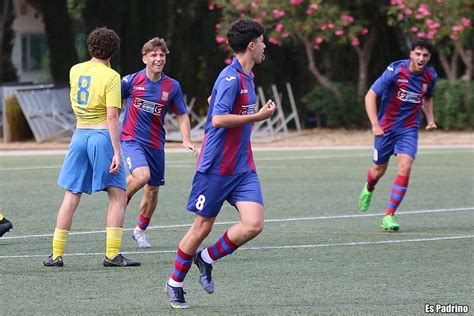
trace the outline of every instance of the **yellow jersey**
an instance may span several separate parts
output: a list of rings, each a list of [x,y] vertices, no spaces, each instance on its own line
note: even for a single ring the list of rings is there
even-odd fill
[[[121,108],[121,88],[120,75],[109,66],[97,62],[87,61],[73,66],[70,70],[70,96],[72,108],[77,118],[77,124],[99,124],[107,121],[107,107],[112,107]]]

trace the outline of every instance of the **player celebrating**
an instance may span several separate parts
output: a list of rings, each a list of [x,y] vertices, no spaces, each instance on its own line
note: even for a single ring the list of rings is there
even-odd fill
[[[359,201],[359,209],[364,212],[368,210],[376,183],[385,174],[391,154],[396,154],[398,162],[398,175],[393,184],[387,209],[381,227],[385,230],[399,230],[400,226],[396,221],[395,211],[403,199],[407,190],[411,168],[416,157],[418,142],[418,130],[420,123],[420,108],[423,109],[427,122],[426,130],[430,131],[436,129],[433,112],[432,98],[437,76],[436,72],[428,65],[433,49],[431,41],[425,38],[416,38],[412,43],[409,60],[401,60],[390,64],[384,72],[371,87],[365,97],[366,110],[372,126],[372,132],[375,137],[374,148],[373,166],[368,170],[367,182],[361,193]],[[381,103],[377,114],[376,98],[381,96]]]
[[[6,219],[2,213],[0,213],[0,237],[1,237],[13,227],[12,223],[7,219]]]
[[[136,240],[139,248],[147,248],[151,247],[145,232],[157,205],[159,188],[165,184],[164,174],[165,168],[165,156],[164,151],[165,137],[164,118],[170,108],[177,117],[183,141],[182,142],[183,147],[192,151],[197,157],[197,151],[191,142],[190,133],[190,123],[179,82],[169,77],[162,72],[166,62],[166,56],[169,52],[165,40],[155,37],[145,43],[142,49],[142,59],[146,67],[141,71],[125,76],[122,80],[122,97],[125,101],[125,115],[122,123],[121,142],[124,157],[131,173],[127,178],[127,196],[128,202],[136,192],[144,187],[144,195],[140,204],[140,214],[136,227],[131,236]]]
[[[233,22],[228,33],[228,41],[235,53],[232,63],[223,70],[218,77],[212,90],[201,154],[199,158],[187,207],[188,210],[196,213],[193,224],[179,243],[172,273],[166,285],[166,290],[172,308],[190,308],[184,299],[183,283],[193,260],[201,273],[199,281],[204,290],[209,294],[214,292],[214,285],[211,274],[212,262],[232,253],[239,247],[258,235],[263,230],[264,216],[263,200],[259,180],[255,170],[250,139],[252,123],[269,118],[277,108],[271,99],[255,114],[256,99],[252,69],[255,64],[259,64],[265,59],[264,52],[265,46],[263,36],[265,29],[260,23],[246,19]],[[235,207],[239,211],[240,222],[228,229],[216,243],[196,253],[198,247],[211,231],[216,218],[225,200]]]
[[[72,223],[74,213],[80,201],[82,193],[90,194],[101,190],[108,191],[109,203],[106,221],[106,256],[102,264],[107,267],[122,266],[139,266],[139,262],[128,259],[119,254],[122,236],[122,228],[126,203],[126,181],[125,170],[121,165],[119,134],[119,111],[121,107],[120,90],[120,75],[110,67],[110,59],[118,49],[120,44],[120,39],[114,31],[104,28],[98,28],[91,32],[87,39],[87,44],[89,52],[92,57],[89,61],[75,65],[70,69],[71,100],[72,106],[77,119],[77,124],[57,183],[66,190],[63,202],[58,213],[53,239],[53,254],[44,260],[44,266],[59,267],[64,265],[62,257]]]

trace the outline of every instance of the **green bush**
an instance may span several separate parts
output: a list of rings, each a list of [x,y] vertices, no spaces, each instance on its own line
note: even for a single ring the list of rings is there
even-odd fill
[[[445,79],[439,79],[436,84],[433,101],[435,120],[439,129],[446,130],[451,130],[472,129],[474,121],[473,120],[474,98],[473,91],[474,85],[471,81],[467,83],[461,80],[453,81],[449,81]]]
[[[342,100],[338,100],[330,91],[321,86],[317,86],[309,93],[305,96],[302,100],[308,110],[313,112],[326,118],[326,126],[332,128],[357,128],[368,127],[369,123],[362,100],[358,102],[357,95],[357,88],[355,84],[349,83],[343,84],[338,82],[337,86],[342,95]]]
[[[342,100],[339,101],[330,91],[318,85],[302,99],[308,111],[314,112],[319,116],[325,117],[325,126],[332,128],[365,128],[369,127],[369,121],[366,114],[363,100],[358,101],[356,85],[351,83],[343,84],[338,82],[337,86],[342,95]],[[472,82],[456,81],[449,81],[445,79],[439,79],[436,84],[433,102],[435,120],[439,129],[446,130],[459,130],[472,129],[474,124],[474,118],[473,114],[474,106],[474,85]],[[426,122],[423,118],[420,126],[424,126]]]

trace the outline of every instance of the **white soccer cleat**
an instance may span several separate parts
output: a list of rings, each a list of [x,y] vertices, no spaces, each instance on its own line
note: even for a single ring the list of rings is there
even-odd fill
[[[132,237],[136,242],[137,240],[138,248],[150,248],[151,246],[147,239],[148,238],[146,232],[137,228],[135,228],[132,234]]]

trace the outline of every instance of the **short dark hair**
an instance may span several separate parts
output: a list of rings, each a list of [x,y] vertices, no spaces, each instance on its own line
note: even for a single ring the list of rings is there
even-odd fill
[[[166,42],[164,39],[158,37],[154,37],[144,44],[144,45],[142,49],[142,55],[145,55],[152,51],[153,51],[159,48],[164,52],[162,53],[168,54],[169,52]]]
[[[112,30],[105,27],[97,28],[90,33],[87,39],[87,44],[88,50],[91,56],[100,59],[105,60],[111,58],[116,52],[120,46],[120,39],[116,33]]]
[[[430,54],[432,54],[434,49],[434,47],[432,42],[430,39],[421,37],[417,37],[412,41],[411,48],[412,52],[414,50],[418,47],[427,49]]]
[[[249,43],[256,40],[257,38],[265,33],[265,27],[260,23],[252,20],[246,19],[241,19],[232,23],[229,30],[227,35],[229,44],[233,50],[237,53],[245,51]]]

